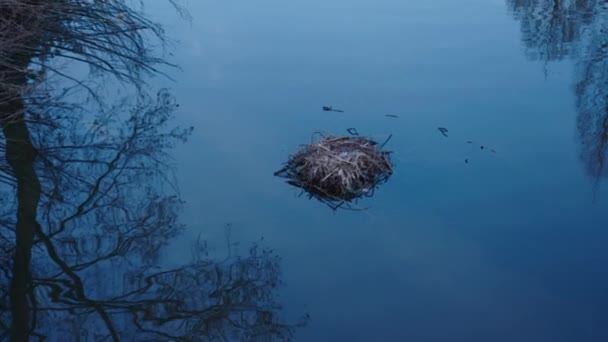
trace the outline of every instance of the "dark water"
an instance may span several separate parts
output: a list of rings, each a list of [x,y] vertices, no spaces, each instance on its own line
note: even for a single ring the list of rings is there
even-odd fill
[[[269,281],[286,283],[270,299],[283,307],[283,322],[298,322],[302,315],[310,313],[308,325],[295,331],[298,341],[608,341],[608,219],[605,212],[608,199],[608,6],[605,1],[514,0],[500,1],[283,1],[190,1],[187,5],[193,21],[180,20],[166,4],[147,5],[151,15],[161,21],[176,42],[172,59],[183,71],[170,70],[175,82],[160,80],[155,85],[171,88],[180,106],[176,113],[178,123],[195,128],[188,141],[171,153],[178,168],[176,181],[185,204],[177,220],[186,226],[182,235],[170,230],[149,237],[163,252],[156,264],[169,267],[193,260],[192,240],[205,239],[210,255],[224,262],[224,266],[199,265],[163,282],[180,290],[160,292],[165,299],[173,296],[204,304],[222,288],[200,290],[203,283],[230,262]],[[395,173],[372,197],[355,204],[365,211],[336,211],[303,196],[273,175],[291,153],[318,131],[343,135],[349,127],[381,140],[393,134],[387,148],[394,151]],[[147,256],[136,257],[104,266],[114,277],[92,271],[82,273],[94,297],[110,296]],[[259,240],[276,254],[254,254],[254,259],[238,259],[232,254],[249,255],[250,244]],[[103,237],[94,242],[65,242],[72,250],[105,249]],[[77,337],[78,319],[60,326],[65,336]],[[345,112],[322,112],[321,106],[332,106]],[[98,335],[79,334],[81,340],[94,340],[104,334]],[[46,320],[42,331],[53,331],[53,320]],[[126,318],[118,327],[129,330]],[[447,127],[447,138],[436,128]],[[142,298],[159,298],[147,291]]]

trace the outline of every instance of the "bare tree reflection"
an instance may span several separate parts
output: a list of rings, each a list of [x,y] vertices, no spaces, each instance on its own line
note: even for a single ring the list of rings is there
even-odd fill
[[[579,138],[581,142],[581,157],[585,164],[588,173],[599,183],[600,178],[608,176],[608,172],[606,163],[608,158],[608,8],[603,8],[600,13],[598,9],[598,19],[589,30],[589,40],[585,52],[585,57],[580,60],[577,67],[576,104],[578,111],[577,125]]]
[[[593,21],[596,7],[600,3],[596,0],[507,0],[507,5],[512,12],[516,20],[520,22],[522,38],[527,56],[532,59],[546,61],[556,61],[577,55],[577,46],[583,36],[585,26]]]
[[[605,1],[595,0],[573,0],[569,1],[551,0],[508,0],[507,4],[513,11],[516,18],[521,22],[522,32],[522,39],[527,48],[527,55],[532,58],[547,61],[559,60],[565,57],[575,57],[576,65],[575,87],[578,137],[581,144],[580,158],[585,165],[588,174],[598,183],[602,177],[608,176],[608,172],[606,162],[608,158],[608,7]]]
[[[246,257],[215,261],[203,256],[199,242],[193,261],[182,267],[164,270],[158,268],[161,249],[184,228],[177,221],[180,200],[171,186],[168,149],[188,136],[189,130],[167,129],[166,125],[176,104],[164,90],[154,100],[146,96],[146,77],[160,74],[159,66],[170,65],[156,53],[166,42],[163,29],[143,14],[144,1],[107,0],[101,1],[62,0],[0,0],[0,152],[4,157],[0,161],[0,338],[16,341],[35,340],[250,340],[274,337],[290,339],[295,325],[284,324],[277,317],[279,306],[274,296],[280,277],[278,257],[270,251],[254,247]],[[111,107],[103,95],[114,87],[121,87],[137,98]],[[96,109],[78,103],[85,96],[95,100]],[[181,15],[188,15],[176,0],[168,0]],[[90,69],[89,77],[80,77],[78,71],[83,65]],[[60,67],[61,63],[69,63],[70,69]]]
[[[58,104],[55,96],[49,97],[50,93],[63,92],[59,89],[49,92],[42,88],[52,76],[63,79],[64,93],[76,88],[87,91],[89,96],[99,99],[99,94],[88,84],[57,65],[60,60],[69,61],[72,67],[79,63],[89,66],[93,75],[112,75],[117,80],[132,84],[140,89],[143,85],[143,75],[156,73],[155,66],[165,63],[153,53],[144,37],[154,36],[164,41],[161,28],[143,16],[141,11],[135,9],[130,1],[114,0],[98,1],[62,0],[53,1],[35,0],[1,0],[0,6],[0,123],[3,138],[0,144],[6,163],[0,167],[4,175],[0,178],[5,185],[14,187],[14,196],[4,203],[12,207],[13,211],[2,232],[4,242],[8,243],[13,264],[10,270],[6,307],[10,308],[10,334],[13,341],[23,341],[28,339],[30,327],[36,325],[37,317],[31,317],[30,312],[36,312],[35,289],[32,285],[32,265],[38,251],[34,249],[37,238],[45,242],[46,247],[50,248],[55,234],[45,239],[40,223],[43,214],[39,209],[48,195],[48,180],[40,170],[44,154],[40,148],[46,148],[43,141],[36,141],[35,135],[47,138],[38,128],[45,124],[58,129],[54,132],[68,132],[60,127],[59,115],[38,119],[33,110],[37,103],[44,103],[42,116]],[[74,219],[86,211],[79,210],[74,213]],[[62,141],[56,139],[55,144],[60,146]],[[108,81],[100,77],[99,82]]]
[[[284,323],[279,317],[280,305],[275,299],[281,276],[279,257],[270,250],[254,245],[246,256],[217,260],[209,258],[203,242],[194,243],[192,261],[180,267],[169,269],[158,268],[161,249],[183,230],[177,219],[181,202],[172,187],[168,150],[188,136],[190,129],[168,129],[167,124],[176,105],[167,91],[161,91],[155,99],[140,95],[131,111],[123,115],[120,108],[130,108],[126,102],[93,117],[86,112],[60,120],[54,120],[52,125],[37,123],[32,125],[32,142],[39,147],[35,167],[41,194],[34,216],[36,227],[29,246],[17,238],[15,209],[25,199],[12,197],[17,191],[10,189],[3,194],[0,224],[0,257],[13,255],[20,248],[30,250],[31,267],[13,262],[0,264],[0,329],[3,339],[21,329],[15,313],[27,315],[27,336],[32,340],[202,340],[250,340],[275,338],[290,340],[296,326],[304,323],[306,318],[296,324]],[[20,283],[14,285],[16,272],[26,272]],[[17,185],[8,172],[6,185]],[[27,302],[25,307],[15,308],[15,303]],[[18,286],[23,292],[13,291]]]

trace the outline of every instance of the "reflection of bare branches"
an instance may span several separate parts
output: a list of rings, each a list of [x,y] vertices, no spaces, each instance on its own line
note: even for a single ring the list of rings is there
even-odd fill
[[[597,0],[576,0],[507,0],[507,4],[514,16],[521,24],[522,40],[526,49],[527,56],[532,59],[546,61],[556,61],[568,57],[573,57],[576,53],[577,46],[584,32],[584,28],[593,20],[595,7],[599,4]]]
[[[281,322],[276,315],[280,307],[273,298],[280,281],[279,258],[270,251],[254,246],[246,257],[233,256],[223,261],[211,260],[198,248],[197,258],[185,266],[164,270],[158,268],[160,250],[173,237],[181,232],[182,227],[177,221],[177,212],[181,203],[172,187],[165,188],[170,172],[167,150],[188,136],[190,129],[164,129],[176,105],[167,91],[161,91],[155,100],[144,97],[139,98],[126,121],[122,121],[119,107],[91,118],[85,114],[55,121],[55,126],[36,125],[32,140],[40,147],[36,167],[42,189],[41,203],[32,248],[32,264],[29,291],[24,297],[30,302],[30,336],[45,336],[50,339],[64,340],[74,332],[73,327],[87,336],[106,336],[113,340],[150,340],[155,339],[200,340],[232,339],[251,340],[259,336],[272,336],[290,340],[295,326]],[[0,285],[11,279],[15,267],[1,266]],[[8,253],[14,252],[14,238],[8,234],[0,243]],[[7,330],[11,321],[6,312],[1,312],[0,322]],[[5,299],[10,295],[0,286],[0,296]]]
[[[246,258],[231,258],[221,262],[216,262],[202,259],[196,260],[189,266],[148,276],[142,279],[142,275],[138,275],[138,288],[120,298],[115,298],[115,309],[122,309],[129,312],[134,323],[140,330],[150,334],[150,338],[168,336],[174,339],[190,338],[216,340],[237,340],[250,341],[259,336],[276,336],[286,340],[291,337],[293,327],[280,322],[277,318],[276,311],[280,306],[273,300],[273,293],[280,282],[279,258],[270,251],[253,246]],[[161,326],[164,332],[158,333]]]
[[[119,79],[141,85],[143,81],[141,73],[157,73],[156,65],[167,62],[153,55],[144,37],[148,33],[163,40],[162,28],[142,15],[141,11],[134,9],[131,2],[118,0],[100,1],[61,0],[55,1],[29,0],[1,0],[0,5],[0,27],[2,31],[0,42],[0,86],[5,89],[9,86],[21,87],[27,84],[26,77],[33,78],[41,76],[27,69],[34,63],[39,71],[59,71],[46,62],[52,59],[62,59],[88,65],[98,74],[113,75]],[[186,14],[185,10],[179,6],[175,0],[170,0],[181,13]]]
[[[253,248],[247,256],[219,262],[200,256],[188,265],[164,271],[158,267],[161,248],[184,229],[176,220],[180,201],[173,188],[167,150],[188,136],[190,130],[166,129],[166,125],[176,104],[166,91],[160,91],[156,99],[148,98],[142,88],[145,74],[158,74],[158,65],[167,63],[152,53],[152,47],[144,38],[153,36],[164,43],[163,30],[131,5],[144,2],[115,0],[93,1],[67,0],[0,0],[0,122],[4,138],[0,150],[7,158],[0,160],[0,190],[7,190],[0,199],[4,211],[0,213],[0,258],[10,257],[8,263],[0,263],[0,340],[9,336],[13,340],[153,340],[165,339],[198,340],[235,339],[249,340],[262,336],[290,339],[294,326],[281,323],[276,316],[280,306],[273,300],[280,276],[277,257],[270,251]],[[135,86],[133,99],[108,109],[96,84],[104,84],[106,75]],[[84,81],[56,64],[62,60],[75,67],[81,64],[89,67],[93,77]],[[98,103],[101,110],[94,115],[72,102],[80,91]],[[49,81],[60,78],[61,88],[54,88]]]
[[[592,26],[588,47],[584,58],[579,62],[578,71],[578,81],[576,85],[576,104],[578,112],[577,126],[581,145],[581,157],[587,168],[588,173],[597,180],[608,175],[606,164],[608,157],[608,9],[598,14],[598,18],[604,19]]]
[[[581,143],[581,158],[585,165],[588,173],[598,183],[600,178],[608,176],[607,162],[608,156],[608,9],[605,5],[605,1],[593,0],[562,1],[558,0],[507,0],[508,4],[522,24],[522,39],[530,51],[534,51],[530,57],[548,61],[561,59],[568,56],[577,58],[575,95],[578,115],[577,122],[578,137]]]

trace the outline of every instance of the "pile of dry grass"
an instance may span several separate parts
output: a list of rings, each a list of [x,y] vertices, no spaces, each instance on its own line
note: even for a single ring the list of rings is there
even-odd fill
[[[328,137],[322,136],[320,140],[304,146],[295,155],[291,156],[283,168],[275,172],[276,176],[287,178],[287,183],[300,188],[309,194],[310,198],[314,197],[335,209],[345,204],[364,196],[372,196],[377,187],[388,180],[392,173],[392,165],[390,159],[390,152],[381,150],[384,144],[380,145],[371,139],[359,136]]]

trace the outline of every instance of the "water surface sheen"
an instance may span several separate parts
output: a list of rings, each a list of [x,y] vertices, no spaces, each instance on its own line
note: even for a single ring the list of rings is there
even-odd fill
[[[608,4],[599,0],[506,0],[362,1],[197,0],[185,2],[193,21],[180,19],[167,1],[145,2],[146,12],[162,23],[175,46],[171,60],[183,70],[167,69],[176,82],[153,78],[151,88],[171,88],[143,101],[142,112],[126,123],[110,119],[104,124],[70,122],[70,135],[60,136],[44,127],[32,135],[37,147],[66,168],[39,159],[39,187],[12,199],[10,190],[0,197],[3,204],[0,279],[0,336],[7,339],[17,316],[28,318],[34,338],[53,340],[176,340],[178,335],[219,340],[228,336],[248,340],[272,333],[288,337],[292,331],[283,323],[299,323],[301,315],[310,314],[308,325],[294,330],[297,341],[608,341],[608,217]],[[333,211],[272,175],[300,145],[309,142],[314,131],[345,135],[349,128],[382,141],[390,135],[395,174],[372,196],[354,204],[363,211]],[[35,204],[44,189],[36,217],[25,218],[33,226],[27,245],[15,227],[15,203]],[[171,174],[167,159],[172,157],[179,170],[169,183],[178,187],[185,204],[156,185]],[[190,131],[164,131],[173,111],[180,126],[195,128],[187,143],[180,143]],[[28,254],[10,258],[14,250],[26,250]],[[322,111],[324,105],[344,111]],[[75,150],[55,148],[58,142]]]
[[[282,256],[285,286],[280,295],[287,318],[310,312],[310,324],[296,335],[302,341],[608,341],[607,206],[608,108],[608,7],[601,1],[494,0],[376,1],[190,1],[191,24],[171,18],[166,24],[170,35],[179,39],[174,59],[184,70],[173,75],[178,81],[171,85],[181,105],[178,119],[196,128],[191,140],[176,151],[181,192],[187,203],[181,219],[189,226],[183,243],[199,234],[221,243],[225,223],[232,223],[231,236],[242,243],[262,238]],[[387,147],[394,151],[395,175],[371,198],[357,203],[365,212],[333,211],[304,197],[272,174],[315,130],[342,135],[351,127],[380,139],[394,134]],[[189,250],[178,245],[171,259],[188,258]],[[324,112],[321,107],[330,105],[345,112]],[[447,138],[436,127],[448,128]],[[167,9],[153,7],[157,14]]]

